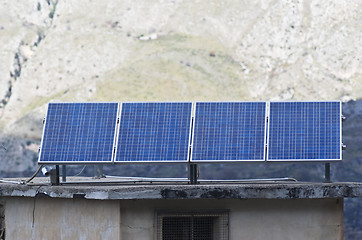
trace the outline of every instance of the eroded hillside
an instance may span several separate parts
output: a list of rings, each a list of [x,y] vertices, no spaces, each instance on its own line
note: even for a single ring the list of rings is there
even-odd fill
[[[359,99],[362,92],[362,70],[360,57],[362,53],[362,2],[358,0],[350,1],[249,1],[182,1],[174,0],[144,1],[92,1],[88,0],[70,1],[47,0],[11,1],[2,1],[0,11],[0,102],[0,126],[3,133],[40,140],[42,128],[41,119],[45,116],[46,102],[51,101],[146,101],[245,100]]]

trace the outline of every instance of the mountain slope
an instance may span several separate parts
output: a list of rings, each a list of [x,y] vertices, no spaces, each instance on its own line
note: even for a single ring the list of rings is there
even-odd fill
[[[48,101],[106,101],[213,100],[253,100],[356,99],[362,96],[362,70],[360,58],[362,51],[362,34],[361,30],[362,1],[356,0],[347,2],[331,1],[320,3],[307,0],[298,2],[268,1],[239,2],[223,0],[203,1],[111,1],[106,2],[84,0],[76,1],[62,1],[52,0],[19,2],[2,0],[0,31],[1,40],[0,71],[0,128],[6,134],[38,139],[41,135],[41,122]]]

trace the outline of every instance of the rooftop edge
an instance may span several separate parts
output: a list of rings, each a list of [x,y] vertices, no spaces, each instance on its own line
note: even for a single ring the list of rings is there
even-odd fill
[[[37,197],[64,198],[68,199],[77,198],[101,200],[136,200],[147,199],[151,200],[164,199],[314,199],[337,198],[362,198],[362,183],[347,182],[325,183],[299,182],[269,182],[261,183],[259,182],[225,183],[218,182],[214,183],[211,182],[192,185],[185,183],[168,182],[166,183],[130,183],[108,182],[97,181],[93,179],[88,182],[78,182],[74,181],[55,186],[45,182],[34,182],[28,185],[0,182],[0,197]]]

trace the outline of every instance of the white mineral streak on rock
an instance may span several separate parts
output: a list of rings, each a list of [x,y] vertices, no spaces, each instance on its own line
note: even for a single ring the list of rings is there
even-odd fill
[[[158,38],[157,34],[149,34],[151,35],[141,36],[138,38],[142,41],[155,40]]]

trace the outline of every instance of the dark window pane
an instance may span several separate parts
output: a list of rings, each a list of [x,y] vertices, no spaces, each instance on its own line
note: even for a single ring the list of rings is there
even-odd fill
[[[191,239],[191,217],[164,217],[162,223],[162,239],[165,240],[187,240]]]

